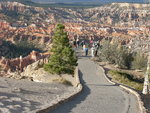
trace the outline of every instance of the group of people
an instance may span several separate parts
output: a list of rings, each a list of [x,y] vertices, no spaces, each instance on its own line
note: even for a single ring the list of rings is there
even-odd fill
[[[73,40],[73,46],[77,48],[79,48],[81,46],[82,47],[84,52],[85,52],[85,56],[87,56],[89,51],[89,43],[85,42],[85,40],[82,40],[81,43],[78,37],[76,40]],[[98,52],[99,46],[100,46],[99,41],[90,41],[91,52],[91,56],[94,57],[96,57]]]
[[[99,41],[93,41],[91,48],[91,55],[92,57],[96,57],[98,53],[99,45],[100,47]],[[88,54],[88,48],[85,44],[83,47],[83,49],[85,52],[85,56],[89,55]]]

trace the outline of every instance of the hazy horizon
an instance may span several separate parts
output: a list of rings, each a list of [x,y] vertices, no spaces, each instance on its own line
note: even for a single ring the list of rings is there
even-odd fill
[[[103,3],[101,4],[106,3],[121,2],[137,3],[150,3],[150,0],[109,0],[105,1],[101,0],[74,0],[76,1],[70,0],[32,0],[33,2],[44,3]]]

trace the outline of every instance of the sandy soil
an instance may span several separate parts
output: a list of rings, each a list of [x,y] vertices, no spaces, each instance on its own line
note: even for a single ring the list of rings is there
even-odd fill
[[[65,98],[65,96],[67,96],[77,91],[77,88],[70,86],[57,83],[39,83],[26,80],[18,80],[7,78],[1,77],[0,80],[0,113],[30,113],[35,112],[35,111],[51,105],[54,103],[55,103],[61,99],[61,98]]]

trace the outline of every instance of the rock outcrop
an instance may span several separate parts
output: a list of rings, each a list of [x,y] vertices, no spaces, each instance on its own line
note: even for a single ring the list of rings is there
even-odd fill
[[[149,24],[149,19],[148,19],[150,16],[150,4],[139,4],[123,3],[113,3],[111,4],[95,8],[87,9],[85,9],[84,17],[89,17],[93,18],[91,19],[104,24],[115,25],[120,26],[118,25],[125,26],[140,26]]]
[[[51,53],[39,53],[35,51],[32,51],[29,55],[23,58],[20,56],[20,58],[11,59],[7,59],[3,57],[0,58],[0,66],[4,68],[2,69],[6,72],[13,72],[17,71],[21,72],[29,65],[35,62],[40,60],[40,62],[45,63],[49,62],[48,61],[47,57],[48,58],[50,54]]]

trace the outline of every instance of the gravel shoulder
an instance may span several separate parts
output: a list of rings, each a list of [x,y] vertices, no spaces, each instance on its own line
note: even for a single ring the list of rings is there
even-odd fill
[[[67,97],[71,94],[76,93],[78,90],[78,88],[57,83],[53,84],[45,83],[41,83],[33,82],[26,80],[18,80],[7,78],[1,77],[0,80],[0,113],[34,113],[39,110],[45,108],[58,102],[63,98]]]

